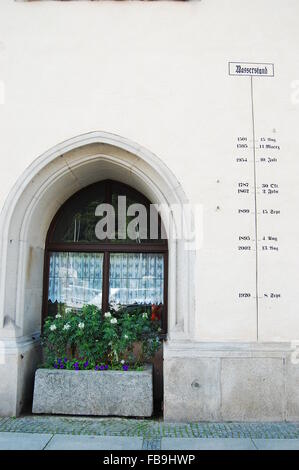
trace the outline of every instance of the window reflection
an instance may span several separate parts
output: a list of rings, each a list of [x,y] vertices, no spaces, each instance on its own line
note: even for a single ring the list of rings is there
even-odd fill
[[[74,243],[79,243],[98,242],[95,235],[95,228],[99,219],[95,214],[97,206],[103,203],[105,198],[105,189],[103,185],[98,184],[82,191],[70,199],[64,206],[63,211],[58,220],[53,235],[53,242]]]

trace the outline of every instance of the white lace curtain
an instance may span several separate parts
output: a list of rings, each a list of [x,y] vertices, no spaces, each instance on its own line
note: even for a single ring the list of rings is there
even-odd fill
[[[49,282],[49,301],[63,303],[66,307],[79,308],[86,304],[92,304],[102,308],[103,259],[103,254],[96,253],[51,252],[50,257]],[[140,253],[122,253],[110,255],[109,302],[124,305],[137,304],[158,304],[163,303],[164,277],[164,258],[162,254]]]
[[[49,301],[63,303],[68,307],[77,308],[82,308],[83,305],[90,304],[97,305],[100,309],[102,306],[102,287],[103,265],[103,254],[93,253],[72,253],[68,252],[64,253],[50,253],[50,259],[49,282]]]
[[[164,259],[163,255],[146,253],[135,254],[120,253],[120,254],[110,254],[110,278],[109,301],[123,305],[128,305],[136,303],[141,304],[158,304],[163,303],[164,264]]]

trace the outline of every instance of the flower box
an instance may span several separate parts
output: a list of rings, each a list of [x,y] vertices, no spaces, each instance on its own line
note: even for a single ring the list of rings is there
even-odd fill
[[[149,417],[153,414],[153,389],[152,366],[147,364],[142,371],[120,371],[116,370],[98,371],[89,370],[81,371],[46,369],[37,369],[35,377],[33,408],[33,413],[46,414],[84,415],[103,416],[116,416]]]

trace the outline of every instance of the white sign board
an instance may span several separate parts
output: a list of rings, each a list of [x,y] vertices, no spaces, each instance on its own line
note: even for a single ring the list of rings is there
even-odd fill
[[[238,62],[229,62],[229,75],[240,76],[259,76],[259,77],[263,76],[274,77],[274,63],[260,63]]]

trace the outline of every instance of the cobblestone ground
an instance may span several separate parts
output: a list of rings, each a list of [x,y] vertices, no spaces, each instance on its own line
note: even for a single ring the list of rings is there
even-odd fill
[[[104,436],[115,436],[142,437],[144,440],[144,448],[151,449],[158,448],[162,437],[187,438],[241,438],[264,439],[292,439],[299,438],[299,423],[207,423],[203,422],[197,423],[166,423],[160,420],[109,418],[67,417],[55,416],[42,416],[26,416],[18,418],[0,418],[0,432],[18,432],[60,434]]]

